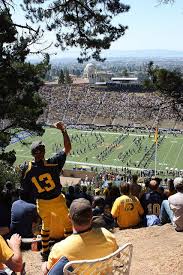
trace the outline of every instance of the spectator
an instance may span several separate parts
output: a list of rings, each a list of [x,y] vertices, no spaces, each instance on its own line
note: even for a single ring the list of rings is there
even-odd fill
[[[67,154],[71,151],[71,146],[70,139],[68,135],[65,127],[62,122],[58,122],[54,124],[54,127],[58,129],[62,132],[64,141],[64,149],[60,151],[55,155],[47,160],[45,160],[45,146],[40,142],[33,142],[31,149],[32,154],[34,158],[34,161],[30,162],[22,167],[22,186],[25,193],[29,194],[33,194],[37,201],[37,209],[38,213],[42,219],[42,228],[41,232],[42,238],[42,259],[47,260],[49,253],[49,242],[51,215],[53,212],[57,216],[61,217],[63,221],[66,233],[71,233],[72,228],[70,221],[68,217],[68,209],[66,205],[65,198],[61,194],[60,173],[64,165]]]
[[[166,190],[164,192],[167,198],[170,196],[175,194],[176,192],[174,185],[174,183],[173,179],[168,179],[167,181],[168,189],[164,189]]]
[[[177,191],[177,193],[173,195],[169,196],[168,201],[166,200],[163,201],[161,209],[161,214],[160,216],[161,224],[171,221],[175,227],[175,230],[179,232],[182,232],[183,230],[183,178],[179,177],[174,179],[174,186]]]
[[[115,224],[115,222],[111,214],[111,208],[110,206],[106,204],[103,209],[103,211],[100,215],[94,216],[93,217],[92,222],[92,226],[95,228],[99,228],[103,227],[109,230],[114,228]]]
[[[87,193],[87,186],[83,186],[82,189],[82,197],[90,201],[91,205],[92,203],[92,196],[91,195]]]
[[[140,197],[140,195],[142,188],[137,182],[138,178],[138,177],[135,173],[133,176],[132,174],[132,180],[130,184],[130,191],[132,196],[136,196],[139,200]]]
[[[78,184],[76,184],[74,190],[74,195],[75,199],[82,198],[83,197],[81,191],[81,186]]]
[[[141,216],[143,215],[144,211],[137,197],[130,195],[130,184],[128,183],[123,183],[121,186],[121,192],[123,195],[116,199],[113,205],[111,213],[113,217],[113,218],[117,218],[117,223],[120,228],[127,228],[135,226],[139,224],[141,220]]]
[[[10,230],[12,234],[17,233],[23,238],[32,238],[33,236],[32,228],[37,221],[38,220],[38,216],[37,212],[36,205],[29,202],[29,197],[23,190],[19,190],[20,199],[16,201],[12,204],[11,213],[11,221]]]
[[[114,202],[120,195],[120,191],[118,187],[116,186],[112,186],[109,193],[108,194],[105,199],[105,204],[108,204],[112,209],[112,206]]]
[[[5,266],[6,266],[11,270],[17,272],[21,272],[22,268],[22,257],[20,249],[21,239],[21,237],[17,234],[13,234],[9,240],[7,240],[8,244],[8,246],[2,236],[0,236],[0,274],[10,274],[5,272]],[[4,269],[4,273],[3,272]]]
[[[99,196],[95,196],[93,202],[92,208],[93,216],[97,216],[102,214],[104,209],[105,204],[105,200],[101,197]]]
[[[103,193],[105,197],[105,200],[110,194],[110,192],[112,188],[112,182],[110,181],[111,182],[106,182],[105,180],[104,185],[107,184],[107,186],[104,190]]]
[[[162,195],[158,192],[159,184],[157,180],[155,179],[154,179],[150,181],[149,186],[150,191],[144,193],[140,201],[144,210],[144,226],[148,226],[152,225],[160,223],[159,222],[159,217],[161,205],[163,199]]]
[[[72,202],[75,198],[74,186],[73,188],[73,186],[69,186],[68,188],[68,192],[66,194],[66,201],[68,208],[69,208]]]
[[[70,208],[70,215],[72,223],[73,229],[73,234],[64,240],[54,245],[48,258],[48,262],[43,264],[42,269],[44,274],[47,274],[53,265],[60,259],[59,263],[54,267],[59,269],[59,274],[64,274],[62,273],[64,265],[68,262],[72,260],[93,259],[106,256],[111,253],[117,250],[118,246],[116,242],[115,237],[107,230],[103,228],[97,229],[91,229],[92,221],[92,210],[91,205],[88,200],[81,198],[80,199],[74,200]],[[56,270],[54,270],[51,274],[56,274]]]

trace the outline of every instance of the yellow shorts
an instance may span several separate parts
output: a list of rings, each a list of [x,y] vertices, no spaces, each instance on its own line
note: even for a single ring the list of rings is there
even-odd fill
[[[57,217],[58,221],[60,218],[58,225],[60,224],[60,220],[63,225],[65,233],[66,232],[72,232],[72,226],[71,221],[68,215],[69,213],[64,196],[62,194],[58,196],[58,197],[51,200],[46,200],[38,199],[36,203],[37,203],[37,210],[42,220],[42,229],[46,231],[51,231],[52,229],[51,230],[52,224],[55,228],[55,223],[52,222],[52,216]]]

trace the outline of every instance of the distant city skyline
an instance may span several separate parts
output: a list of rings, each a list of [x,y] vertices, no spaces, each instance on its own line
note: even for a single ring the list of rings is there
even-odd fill
[[[183,18],[183,0],[176,0],[174,4],[164,5],[158,5],[158,0],[122,0],[121,2],[125,4],[129,4],[131,7],[129,12],[121,14],[121,15],[114,19],[114,21],[116,24],[120,22],[123,25],[127,25],[128,29],[123,37],[122,37],[111,45],[111,51],[106,52],[107,57],[110,52],[118,51],[122,51],[157,50],[164,50],[183,51],[183,38],[182,34]],[[76,57],[79,53],[79,49],[75,48],[65,52],[63,52],[58,48],[51,47],[48,51],[57,53],[57,57]],[[25,23],[23,12],[20,8],[17,14],[13,14],[13,18],[15,19],[17,23]],[[51,41],[55,41],[55,37],[53,32],[47,32],[45,42],[47,38],[47,43],[48,45]],[[21,0],[16,0],[16,7],[21,3]],[[102,55],[105,56],[105,51],[102,51]],[[37,49],[36,45],[34,49]]]

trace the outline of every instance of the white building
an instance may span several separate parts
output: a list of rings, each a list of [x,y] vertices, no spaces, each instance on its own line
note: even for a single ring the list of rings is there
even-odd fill
[[[90,84],[94,84],[96,81],[96,68],[94,64],[90,63],[88,64],[87,64],[84,70],[84,72],[83,76],[88,79],[88,80]]]

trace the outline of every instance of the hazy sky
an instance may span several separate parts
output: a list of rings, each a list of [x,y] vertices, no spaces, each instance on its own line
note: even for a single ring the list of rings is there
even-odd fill
[[[183,37],[182,33],[183,29],[183,0],[176,0],[176,3],[173,5],[159,5],[157,0],[124,0],[120,1],[125,4],[128,4],[132,7],[128,13],[124,13],[116,18],[115,23],[119,22],[124,25],[127,25],[129,28],[124,36],[117,41],[113,43],[111,49],[122,50],[132,50],[155,49],[183,50]],[[14,18],[21,24],[24,20],[22,11],[17,12],[19,13],[14,14]],[[46,38],[48,42],[54,39],[54,34],[49,32]],[[16,5],[22,1],[19,0],[15,0]],[[58,48],[56,52],[59,52]]]

